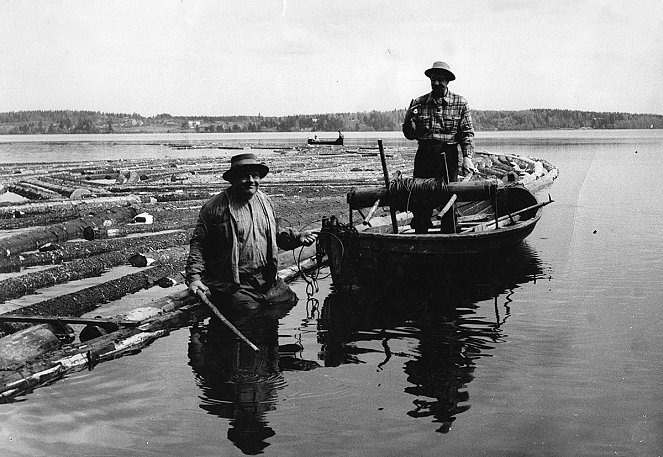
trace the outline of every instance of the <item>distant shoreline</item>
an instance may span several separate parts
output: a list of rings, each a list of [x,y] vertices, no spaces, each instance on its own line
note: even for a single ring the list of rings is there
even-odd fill
[[[135,134],[192,133],[211,133],[316,132],[375,132],[400,131],[406,110],[401,110],[282,116],[278,117],[256,116],[172,116],[168,114],[146,117],[139,114],[106,113],[90,111],[28,111],[0,113],[0,134],[102,134],[125,133]],[[475,131],[513,131],[590,129],[603,130],[626,129],[663,129],[663,115],[548,109],[529,109],[516,111],[497,111],[471,110]]]

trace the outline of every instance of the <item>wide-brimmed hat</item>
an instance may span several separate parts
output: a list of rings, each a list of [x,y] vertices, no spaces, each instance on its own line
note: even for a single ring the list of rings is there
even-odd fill
[[[433,63],[432,67],[425,71],[425,75],[430,78],[433,74],[443,74],[447,76],[449,81],[455,80],[455,74],[451,71],[450,66],[446,63],[441,61],[437,61]]]
[[[252,153],[246,153],[233,156],[231,159],[231,166],[222,176],[225,181],[232,181],[240,171],[251,170],[257,170],[262,179],[267,174],[269,170],[268,166],[261,162],[259,162],[256,155]]]

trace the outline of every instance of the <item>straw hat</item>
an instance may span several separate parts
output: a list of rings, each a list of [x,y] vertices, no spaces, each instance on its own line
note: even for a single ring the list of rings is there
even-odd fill
[[[234,156],[231,159],[231,166],[222,176],[224,180],[231,182],[240,171],[251,170],[257,170],[261,178],[264,178],[270,169],[263,163],[258,161],[256,155],[252,153],[247,153]]]
[[[450,66],[446,63],[441,61],[437,61],[433,63],[432,67],[425,71],[425,75],[430,78],[434,74],[442,74],[448,76],[448,80],[451,81],[455,80],[455,74],[451,71]]]

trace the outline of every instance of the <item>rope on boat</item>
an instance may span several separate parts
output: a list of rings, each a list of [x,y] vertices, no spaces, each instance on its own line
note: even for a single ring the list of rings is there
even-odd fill
[[[440,195],[446,195],[449,193],[447,184],[443,179],[435,178],[397,178],[392,180],[391,179],[388,191],[392,201],[391,206],[396,209],[404,208],[406,212],[410,210],[410,203],[414,197],[414,201],[420,204],[435,207],[439,202]]]
[[[317,266],[308,273],[301,269],[301,257],[304,249],[299,251],[299,255],[295,257],[294,250],[293,254],[296,265],[298,265],[299,273],[307,284],[306,288],[307,300],[307,309],[311,308],[311,314],[318,310],[319,304],[319,300],[313,296],[319,291],[318,280],[325,279],[331,276],[331,272],[320,278],[320,272],[323,259],[327,253],[324,247],[324,242],[321,238],[328,236],[334,238],[340,244],[341,260],[345,253],[345,247],[340,237],[333,231],[348,233],[357,233],[357,229],[353,225],[340,222],[334,215],[333,217],[323,219],[323,230],[312,232],[318,235],[315,245],[316,249],[316,261]]]

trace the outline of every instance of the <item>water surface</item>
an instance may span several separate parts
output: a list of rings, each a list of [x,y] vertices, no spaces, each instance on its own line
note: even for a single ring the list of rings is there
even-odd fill
[[[663,137],[660,131],[502,132],[477,136],[478,148],[544,158],[560,168],[558,181],[538,197],[555,199],[525,243],[508,256],[465,266],[454,275],[417,273],[403,285],[393,278],[362,295],[345,296],[333,290],[322,270],[317,293],[308,301],[305,280],[293,284],[301,301],[283,317],[273,316],[251,325],[252,336],[264,350],[257,357],[244,346],[225,344],[219,354],[206,353],[200,338],[205,329],[185,328],[157,341],[138,354],[98,365],[93,371],[77,373],[0,408],[0,438],[5,456],[43,455],[130,456],[141,455],[279,455],[435,456],[440,455],[541,456],[658,456],[663,450],[663,281],[661,188]]]

